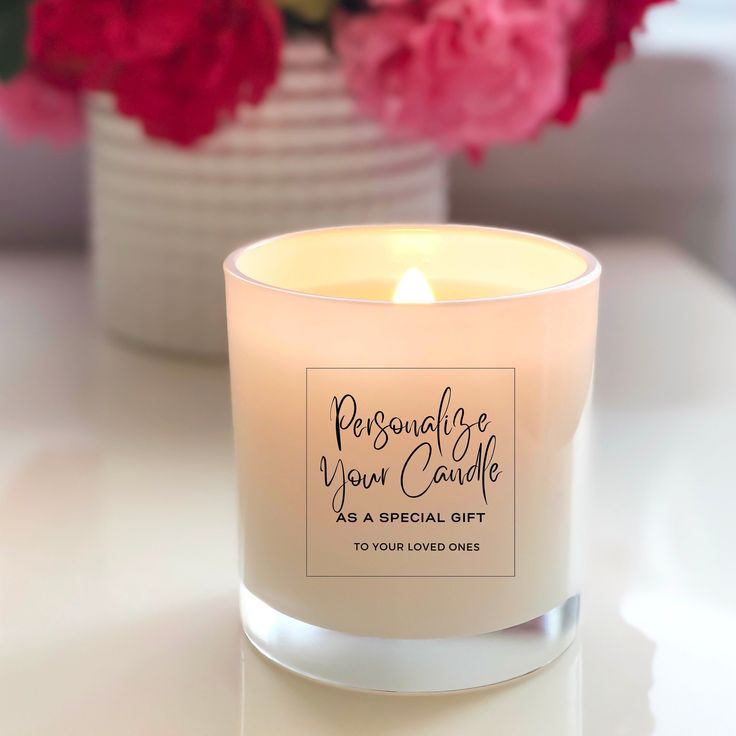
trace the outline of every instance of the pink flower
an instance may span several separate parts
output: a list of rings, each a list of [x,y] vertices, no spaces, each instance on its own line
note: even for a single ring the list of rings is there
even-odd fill
[[[36,137],[47,137],[59,146],[71,144],[81,137],[84,129],[84,121],[79,98],[76,93],[58,87],[43,80],[35,71],[27,69],[5,85],[0,85],[0,122],[7,131],[11,138],[18,141],[26,140]]]
[[[336,25],[336,47],[344,66],[348,86],[364,112],[382,122],[389,132],[401,137],[433,139],[442,149],[450,151],[463,148],[475,155],[488,146],[521,141],[535,135],[560,106],[565,91],[567,57],[566,20],[576,7],[573,0],[396,0],[380,0],[373,12],[357,15],[341,15]]]

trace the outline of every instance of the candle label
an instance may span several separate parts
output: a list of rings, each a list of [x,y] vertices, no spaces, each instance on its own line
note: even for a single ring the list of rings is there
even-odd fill
[[[515,573],[515,374],[514,368],[308,368],[306,372],[306,575],[312,577],[429,577],[442,576],[513,577]]]

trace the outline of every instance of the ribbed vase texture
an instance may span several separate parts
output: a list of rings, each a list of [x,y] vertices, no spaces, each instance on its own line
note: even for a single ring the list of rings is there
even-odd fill
[[[236,246],[273,234],[328,225],[403,222],[443,222],[447,214],[446,162],[430,143],[389,140],[376,124],[360,116],[346,91],[339,67],[323,44],[311,41],[287,43],[280,81],[261,107],[240,109],[236,120],[190,150],[147,139],[138,122],[117,114],[111,97],[98,93],[90,98],[92,233],[99,308],[103,323],[114,333],[151,347],[204,355],[223,355],[226,343],[222,260]]]

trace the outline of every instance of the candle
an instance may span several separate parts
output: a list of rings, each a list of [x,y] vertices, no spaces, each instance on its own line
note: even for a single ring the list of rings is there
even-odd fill
[[[241,616],[247,637],[268,657],[301,674],[344,686],[404,692],[429,692],[477,687],[518,676],[550,662],[572,642],[577,622],[579,579],[575,542],[576,496],[572,473],[575,433],[589,394],[595,342],[599,265],[586,251],[541,236],[465,226],[366,226],[324,229],[284,235],[233,252],[225,263],[232,394],[241,524]]]

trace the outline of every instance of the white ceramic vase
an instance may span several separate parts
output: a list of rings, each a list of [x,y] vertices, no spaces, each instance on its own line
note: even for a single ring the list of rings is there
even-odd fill
[[[191,150],[147,139],[138,122],[116,114],[111,97],[98,93],[89,100],[91,159],[92,238],[99,307],[102,321],[113,333],[150,347],[202,355],[225,355],[226,343],[222,262],[227,253],[239,245],[279,232],[350,223],[441,222],[446,218],[447,198],[446,162],[428,143],[390,141],[377,125],[356,113],[335,60],[321,43],[312,40],[287,43],[280,81],[261,107],[241,109],[238,118]]]

